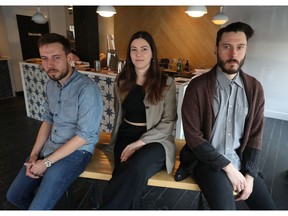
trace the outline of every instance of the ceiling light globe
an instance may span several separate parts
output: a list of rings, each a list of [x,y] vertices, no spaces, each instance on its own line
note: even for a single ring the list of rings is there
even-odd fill
[[[212,22],[217,25],[222,25],[226,23],[228,21],[229,21],[228,15],[227,17],[226,15],[222,13],[220,13],[216,14],[212,19]]]
[[[115,13],[116,15],[116,11],[114,7],[112,6],[98,6],[97,11],[96,9],[96,14],[97,12],[100,16],[107,17],[112,17]]]
[[[32,16],[31,20],[38,24],[43,24],[47,23],[48,19],[47,16],[43,15],[41,12],[37,12]]]
[[[205,14],[207,14],[207,10],[206,6],[188,6],[185,11],[185,14],[186,12],[189,16],[194,17],[200,17],[204,15]]]

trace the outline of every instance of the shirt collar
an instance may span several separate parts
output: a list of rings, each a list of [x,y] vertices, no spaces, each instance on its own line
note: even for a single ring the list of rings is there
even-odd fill
[[[61,84],[58,82],[59,85],[63,88],[69,85],[78,75],[78,73],[76,69],[74,67],[71,75],[68,79],[64,84],[62,87]]]
[[[220,84],[222,88],[230,87],[228,86],[233,83],[234,83],[238,85],[239,87],[244,88],[242,80],[240,76],[239,75],[239,71],[238,71],[236,76],[235,76],[233,80],[228,79],[225,74],[221,69],[219,66],[217,66],[216,73],[218,83]]]

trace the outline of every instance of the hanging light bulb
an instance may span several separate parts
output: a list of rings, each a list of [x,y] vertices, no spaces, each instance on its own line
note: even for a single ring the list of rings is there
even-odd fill
[[[207,13],[207,9],[206,6],[188,6],[186,10],[185,9],[185,14],[186,12],[189,16],[194,17],[200,17]]]
[[[97,13],[101,16],[106,17],[112,17],[115,13],[116,15],[116,11],[114,7],[112,6],[98,6],[96,12]]]
[[[40,11],[40,7],[38,5],[37,10],[37,12],[32,16],[31,20],[38,24],[43,24],[47,23],[48,19],[46,15],[45,15]]]
[[[222,25],[226,23],[228,20],[229,22],[229,19],[227,15],[223,13],[223,8],[225,7],[221,6],[220,9],[219,13],[218,13],[212,18],[212,22],[217,25]]]

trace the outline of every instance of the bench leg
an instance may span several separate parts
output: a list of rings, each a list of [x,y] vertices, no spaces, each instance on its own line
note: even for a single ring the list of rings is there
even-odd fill
[[[204,210],[204,206],[203,201],[202,192],[199,192],[199,198],[197,208],[197,210]]]
[[[203,210],[207,209],[206,210],[210,209],[210,208],[202,192],[200,190],[199,194],[199,198],[197,206],[197,210]]]
[[[65,193],[67,205],[67,209],[75,209],[75,204],[73,192],[73,188],[71,184],[66,190]]]
[[[101,185],[101,181],[97,180],[92,180],[88,190],[87,191],[84,196],[77,208],[78,209],[80,209],[85,200],[89,199],[91,207],[91,209],[98,209],[102,200],[102,196],[103,192],[102,193],[103,185]]]
[[[68,186],[70,187],[66,189],[65,194],[67,206],[67,209],[77,209],[77,210],[81,209],[82,206],[87,198],[88,196],[89,198],[90,204],[92,209],[98,209],[100,206],[102,193],[100,182],[97,180],[93,180],[90,185],[87,191],[84,196],[81,200],[78,206],[76,207],[75,201],[73,193],[73,189],[72,185]]]
[[[94,180],[91,185],[89,189],[90,194],[89,198],[92,209],[98,209],[100,207],[101,197],[99,182],[100,181]]]
[[[100,206],[100,200],[101,202],[99,191],[99,182],[97,180],[93,180],[90,185],[84,196],[81,200],[78,206],[77,205],[77,210],[81,209],[85,201],[86,201],[88,197],[90,202],[91,208],[92,209],[98,209]]]

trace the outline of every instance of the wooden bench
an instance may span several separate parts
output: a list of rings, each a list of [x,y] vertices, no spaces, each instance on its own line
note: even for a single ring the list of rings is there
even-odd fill
[[[104,180],[108,181],[112,178],[113,164],[113,159],[112,154],[106,153],[101,149],[105,148],[110,141],[111,137],[110,133],[101,133],[99,141],[97,144],[93,155],[85,170],[79,177],[97,180]],[[152,186],[170,188],[180,189],[187,190],[200,191],[199,187],[195,180],[191,178],[187,178],[184,180],[176,182],[174,179],[174,175],[176,171],[179,166],[179,153],[185,143],[185,140],[176,139],[176,161],[175,166],[171,174],[167,174],[167,171],[165,170],[160,171],[149,179],[147,185]],[[203,209],[202,195],[200,193],[198,205],[198,209]]]
[[[113,165],[111,163],[113,160],[109,154],[105,154],[101,149],[105,147],[109,143],[110,139],[110,133],[101,133],[100,139],[97,145],[91,160],[87,166],[85,170],[80,176],[81,177],[92,179],[110,180],[112,176]],[[177,152],[176,163],[173,171],[171,174],[167,174],[166,170],[162,170],[156,174],[148,180],[148,186],[154,186],[172,188],[189,190],[200,191],[198,185],[192,178],[188,178],[182,181],[176,182],[174,179],[174,175],[176,171],[179,166],[179,153],[181,149],[185,143],[185,140],[179,140],[176,140]]]

